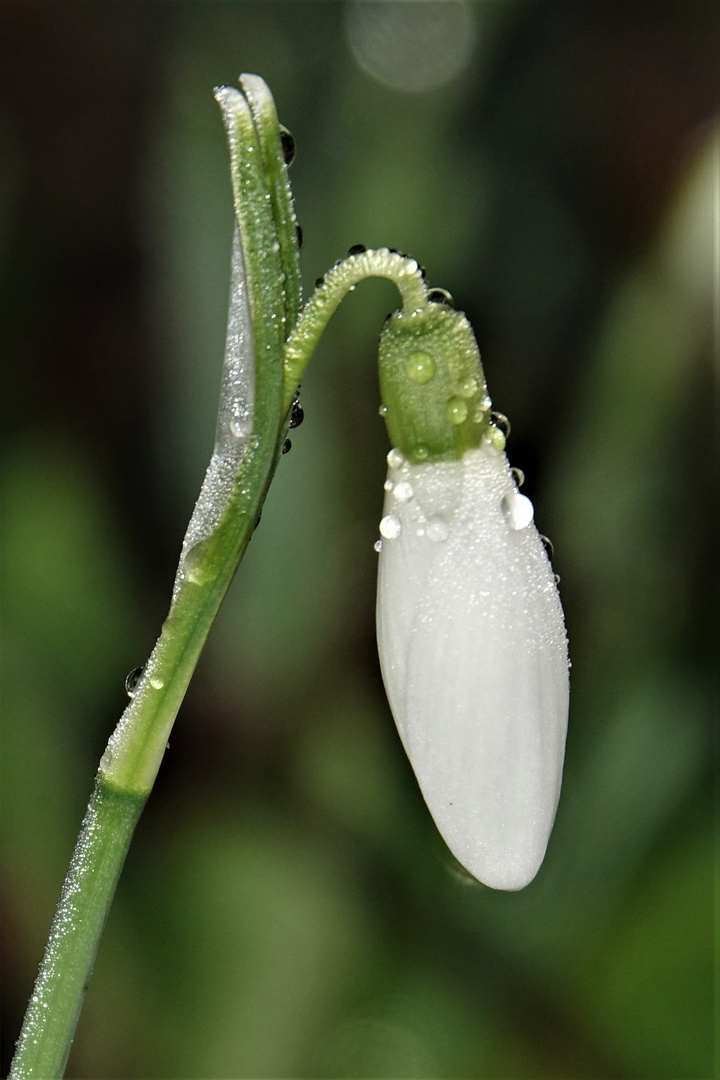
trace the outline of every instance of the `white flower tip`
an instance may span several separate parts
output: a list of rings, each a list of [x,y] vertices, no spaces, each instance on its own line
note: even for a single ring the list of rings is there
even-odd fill
[[[385,686],[398,729],[432,816],[453,854],[471,874],[493,889],[519,890],[533,880],[542,862],[554,820],[561,782],[569,695],[567,648],[562,611],[553,572],[532,519],[532,503],[518,494],[504,455],[488,446],[467,452],[461,461],[391,467],[393,486],[386,492],[382,549],[380,553],[377,615],[379,652]],[[413,497],[404,501],[395,494],[401,484],[411,485]]]

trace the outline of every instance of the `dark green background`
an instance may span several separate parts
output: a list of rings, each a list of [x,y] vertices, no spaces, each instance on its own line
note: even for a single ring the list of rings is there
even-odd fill
[[[306,243],[301,256],[306,289],[352,244],[389,245],[414,254],[475,324],[494,404],[511,418],[510,463],[525,469],[539,527],[553,538],[573,657],[571,720],[563,795],[545,866],[521,894],[494,893],[466,879],[438,838],[405,759],[382,690],[373,640],[375,553],[387,444],[378,412],[375,339],[396,295],[387,283],[364,284],[334,319],[302,388],[306,420],[281,464],[251,549],[209,641],[127,862],[72,1053],[69,1076],[88,1078],[356,1077],[669,1080],[712,1077],[713,876],[718,870],[710,719],[712,448],[713,208],[718,172],[710,141],[720,101],[720,10],[716,3],[473,3],[477,44],[470,62],[447,87],[416,94],[388,89],[361,71],[348,50],[343,3],[59,3],[7,0],[0,15],[0,252],[3,379],[3,827],[4,1061],[8,1061],[99,755],[124,704],[124,675],[147,657],[166,611],[182,536],[212,448],[228,286],[232,206],[223,131],[211,87],[250,70],[266,78],[299,148],[291,176]]]

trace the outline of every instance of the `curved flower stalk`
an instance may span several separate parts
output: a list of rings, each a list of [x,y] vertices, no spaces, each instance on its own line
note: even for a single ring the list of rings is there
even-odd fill
[[[480,881],[496,889],[518,890],[533,880],[544,857],[559,797],[567,721],[569,692],[567,643],[556,581],[543,542],[534,526],[532,502],[520,493],[504,452],[505,434],[494,424],[470,325],[456,312],[442,311],[410,328],[396,315],[382,337],[380,371],[387,421],[394,447],[389,454],[384,513],[380,526],[377,619],[378,646],[384,683],[398,730],[436,825],[456,858]],[[448,349],[452,331],[459,339]]]

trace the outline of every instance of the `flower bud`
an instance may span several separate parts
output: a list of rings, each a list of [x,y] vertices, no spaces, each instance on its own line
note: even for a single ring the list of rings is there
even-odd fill
[[[377,604],[378,646],[384,683],[398,730],[435,823],[455,857],[480,881],[495,889],[518,890],[532,881],[544,857],[559,798],[567,722],[569,689],[567,643],[557,584],[543,543],[533,523],[533,505],[520,493],[504,453],[501,433],[491,425],[477,355],[474,372],[468,373],[469,351],[462,326],[460,355],[436,351],[438,326],[450,342],[461,317],[451,312],[424,337],[408,335],[405,345],[396,333],[390,371],[381,369],[381,383],[395,448],[388,455],[389,469],[381,533]],[[409,370],[421,351],[432,355],[439,392],[434,401],[421,398],[423,386]],[[456,424],[446,401],[455,396],[482,410],[482,423],[467,415]],[[479,381],[471,398],[455,393],[461,378]],[[399,386],[404,360],[409,388]],[[387,387],[393,388],[393,420]]]

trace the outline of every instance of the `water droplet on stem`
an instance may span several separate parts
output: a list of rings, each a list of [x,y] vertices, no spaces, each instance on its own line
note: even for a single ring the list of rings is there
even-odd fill
[[[125,682],[125,688],[127,695],[132,699],[135,695],[135,690],[145,669],[142,665],[131,670],[126,677]]]

